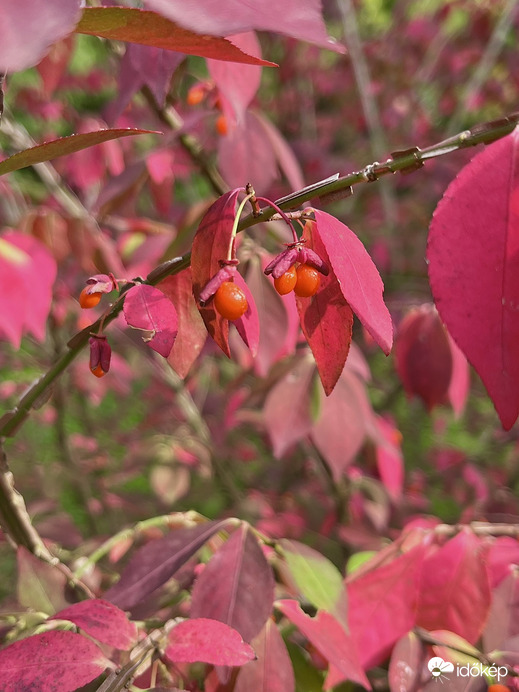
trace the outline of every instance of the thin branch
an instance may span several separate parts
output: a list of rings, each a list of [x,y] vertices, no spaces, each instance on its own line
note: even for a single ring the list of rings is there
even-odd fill
[[[339,0],[338,5],[342,18],[343,31],[346,45],[350,55],[359,94],[369,134],[372,153],[374,157],[378,157],[387,149],[386,140],[380,118],[379,111],[371,86],[371,79],[359,32],[355,9],[351,0]],[[386,183],[381,186],[381,195],[386,223],[389,227],[394,226],[397,218],[396,203],[393,187]]]

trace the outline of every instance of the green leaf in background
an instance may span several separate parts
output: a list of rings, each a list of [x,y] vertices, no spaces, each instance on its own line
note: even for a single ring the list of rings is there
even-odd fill
[[[299,542],[283,539],[280,544],[290,577],[301,594],[313,605],[318,609],[326,610],[341,620],[342,624],[346,624],[346,591],[343,584],[343,577],[335,565],[329,560],[317,551]]]
[[[346,568],[346,572],[348,575],[350,574],[359,568],[366,562],[373,557],[377,553],[374,551],[361,551],[351,555],[347,562]]]

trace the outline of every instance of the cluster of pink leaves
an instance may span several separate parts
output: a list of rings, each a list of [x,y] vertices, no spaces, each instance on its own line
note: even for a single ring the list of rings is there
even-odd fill
[[[268,552],[246,524],[241,524],[222,545],[214,543],[212,559],[200,569],[191,594],[190,618],[172,627],[162,651],[167,665],[202,661],[215,667],[207,673],[204,689],[223,690],[231,675],[231,667],[241,666],[233,690],[261,689],[294,691],[295,684],[291,661],[277,626],[270,618],[274,607],[301,632],[293,640],[310,651],[316,650],[328,666],[324,690],[347,679],[371,690],[366,672],[389,660],[389,688],[394,692],[403,688],[420,690],[431,681],[425,664],[432,655],[441,655],[447,660],[458,660],[450,647],[478,654],[472,647],[481,643],[481,651],[492,658],[499,654],[500,663],[514,667],[517,656],[517,627],[515,621],[517,573],[509,567],[519,558],[517,542],[509,538],[482,539],[466,528],[450,539],[435,531],[433,526],[409,526],[400,538],[344,578],[335,566],[318,552],[295,541],[280,540],[277,553]],[[5,690],[15,690],[16,684],[37,685],[44,692],[51,689],[57,675],[64,690],[72,690],[98,676],[105,668],[114,669],[114,650],[131,651],[138,638],[137,628],[121,609],[145,611],[147,601],[219,531],[231,529],[231,519],[176,530],[139,548],[123,571],[119,582],[100,598],[64,607],[48,607],[49,621],[71,622],[84,634],[52,628],[16,642],[0,651],[0,667]],[[20,579],[32,579],[39,593],[50,585],[52,569],[20,549],[19,557]],[[416,626],[427,630],[437,643],[431,648],[411,633]],[[315,618],[305,614],[296,598],[302,598],[318,611]],[[280,577],[278,592],[292,597],[275,601],[274,564]],[[24,588],[25,599],[31,590]]]

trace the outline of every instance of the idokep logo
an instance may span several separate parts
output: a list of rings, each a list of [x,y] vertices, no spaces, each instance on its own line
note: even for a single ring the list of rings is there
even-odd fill
[[[442,682],[448,679],[446,674],[454,672],[454,667],[453,663],[444,661],[441,657],[434,657],[429,660],[428,664],[428,668],[434,680]]]
[[[448,674],[455,673],[456,677],[478,677],[485,676],[493,679],[497,678],[498,682],[503,678],[506,678],[509,672],[507,666],[485,666],[480,661],[462,665],[456,663],[456,668],[453,663],[444,660],[440,657],[433,657],[428,662],[427,666],[434,680],[442,682],[449,679]]]

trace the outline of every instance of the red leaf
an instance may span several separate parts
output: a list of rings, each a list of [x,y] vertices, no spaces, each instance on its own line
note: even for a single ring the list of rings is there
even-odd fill
[[[469,530],[461,532],[427,557],[425,561],[421,579],[416,624],[429,630],[444,629],[459,635],[472,644],[478,640],[488,615],[491,599],[489,579],[486,563],[487,547]]]
[[[356,643],[350,634],[347,634],[343,628],[332,615],[325,611],[319,611],[314,619],[303,612],[296,601],[287,599],[276,602],[276,606],[303,634],[329,663],[329,671],[325,682],[324,689],[329,689],[343,681],[348,680],[357,683],[370,690],[371,686],[360,664]]]
[[[80,14],[80,0],[47,0],[43,3],[38,0],[25,0],[21,2],[3,2],[0,7],[0,44],[2,48],[0,62],[0,73],[20,71],[37,64],[49,50],[50,46],[65,37],[73,31]]]
[[[135,624],[129,621],[125,613],[111,603],[101,599],[91,599],[74,604],[60,611],[50,619],[65,620],[72,622],[94,639],[115,648],[122,650],[129,650],[137,641],[137,629]]]
[[[339,281],[342,293],[354,312],[367,330],[386,355],[391,351],[393,336],[393,327],[391,317],[383,299],[383,284],[377,269],[362,243],[350,229],[334,217],[319,210],[314,211],[319,236],[327,250],[330,263]]]
[[[192,593],[191,618],[207,617],[224,622],[238,631],[245,641],[249,642],[258,634],[271,613],[274,595],[274,578],[270,567],[256,538],[246,525],[241,525],[213,556],[195,583]]]
[[[400,445],[402,436],[393,423],[378,416],[375,420],[380,436],[380,440],[376,447],[376,455],[377,469],[381,480],[388,492],[391,498],[395,501],[399,500],[402,495],[404,480],[404,466],[402,453]]]
[[[453,363],[451,380],[448,392],[448,399],[456,416],[460,416],[464,409],[470,386],[470,375],[468,362],[461,350],[447,332]]]
[[[215,59],[255,65],[274,65],[274,64],[246,54],[227,39],[206,36],[204,31],[195,25],[191,29],[178,26],[174,17],[170,17],[170,21],[163,16],[151,11],[119,7],[101,7],[99,8],[85,8],[81,19],[76,28],[76,32],[98,36],[112,40],[120,40]],[[231,31],[224,34],[236,33]]]
[[[214,81],[219,93],[225,116],[233,122],[242,121],[248,106],[254,97],[259,87],[261,78],[261,68],[257,66],[244,67],[243,65],[227,62],[208,60],[207,65],[209,74]],[[261,47],[254,32],[237,34],[232,37],[232,42],[241,50],[250,55],[261,55]]]
[[[192,247],[191,264],[193,283],[193,292],[197,303],[201,292],[210,279],[217,273],[220,268],[219,261],[227,259],[228,251],[235,214],[238,195],[243,191],[242,187],[230,191],[219,198],[209,209],[202,220],[194,238]],[[207,306],[199,309],[207,329],[209,333],[225,354],[230,358],[230,351],[228,341],[229,322],[218,314],[211,303]]]
[[[227,625],[215,619],[200,618],[182,621],[172,629],[169,635],[165,654],[173,663],[188,663],[201,662],[224,666],[240,666],[254,659],[255,655],[253,648],[243,640],[238,632]]]
[[[234,278],[234,283],[241,288],[245,295],[248,307],[244,315],[234,322],[237,330],[240,336],[244,342],[249,348],[254,358],[257,354],[259,343],[260,327],[258,313],[252,293],[241,275],[236,271]]]
[[[313,376],[315,372],[315,366],[312,358],[308,352],[308,357],[303,356],[296,361],[293,366],[272,388],[267,396],[263,410],[264,423],[270,438],[275,456],[279,459],[287,449],[307,435],[311,430],[313,423],[311,412],[311,401]]]
[[[132,327],[152,332],[151,339],[145,339],[150,347],[166,359],[169,355],[177,334],[178,326],[177,314],[173,303],[157,288],[147,285],[135,285],[126,293],[123,310],[127,324]]]
[[[18,692],[33,690],[40,692],[56,692],[58,680],[60,692],[71,692],[95,679],[110,664],[97,645],[87,638],[69,631],[52,631],[35,635],[14,643],[0,651],[0,666],[3,692]]]
[[[491,582],[491,587],[494,588],[509,574],[513,565],[519,564],[519,543],[515,538],[504,536],[494,539],[490,547],[488,557],[488,563]]]
[[[383,662],[389,654],[393,645],[415,625],[419,582],[425,548],[420,544],[399,557],[379,567],[360,574],[356,579],[355,571],[347,584],[349,608],[349,623],[352,636],[357,646],[365,670]]]
[[[446,331],[434,307],[430,305],[423,305],[410,311],[402,321],[398,329],[395,342],[395,360],[397,372],[409,397],[415,395],[422,399],[429,411],[437,405],[446,403],[453,372],[453,360],[450,345]]]
[[[129,609],[138,603],[167,581],[191,556],[195,554],[208,539],[215,533],[225,527],[226,520],[205,523],[195,527],[178,529],[159,539],[151,541],[136,552],[125,568],[118,583],[113,586],[104,594],[104,598],[108,600],[122,609]]]
[[[435,212],[430,229],[427,254],[431,287],[437,308],[451,335],[479,374],[495,406],[504,428],[509,430],[519,415],[519,360],[516,355],[519,338],[519,249],[516,229],[519,222],[519,175],[517,164],[519,133],[515,133],[488,146],[467,165],[450,185]]]
[[[294,692],[295,688],[294,674],[291,661],[284,642],[275,623],[269,618],[264,628],[254,639],[252,643],[256,655],[256,659],[243,668],[239,673],[234,692],[277,692]]]
[[[345,49],[327,36],[321,13],[321,4],[319,0],[307,0],[303,3],[298,0],[284,0],[282,6],[275,0],[265,0],[261,3],[251,3],[246,0],[222,0],[216,8],[212,0],[200,0],[194,5],[183,0],[148,0],[148,5],[173,21],[194,31],[215,35],[227,36],[253,30],[269,31],[285,34],[294,38],[311,42],[342,53]],[[280,21],[280,10],[282,14],[283,21]]]
[[[178,333],[168,358],[169,363],[181,378],[185,377],[201,351],[207,338],[207,332],[198,310],[192,294],[192,283],[191,268],[189,267],[179,273],[168,277],[156,286],[168,297],[176,307],[178,319]]]
[[[365,385],[355,373],[347,365],[330,397],[321,399],[320,415],[311,432],[312,440],[329,465],[335,480],[338,481],[347,467],[353,460],[364,442],[370,421],[373,415],[367,395]]]
[[[493,592],[492,597],[492,603],[486,625],[483,633],[484,651],[511,651],[518,652],[519,634],[519,574],[515,567]]]
[[[106,129],[88,133],[76,134],[43,143],[17,153],[10,157],[0,162],[0,175],[42,162],[51,160],[60,156],[67,155],[110,140],[141,134],[163,134],[159,132],[132,128],[120,128],[116,129]]]
[[[330,396],[343,370],[350,347],[352,333],[353,315],[351,308],[341,292],[341,288],[324,244],[314,222],[306,222],[302,238],[307,239],[306,247],[315,251],[331,268],[327,276],[322,276],[319,290],[312,298],[296,298],[302,330],[314,356],[325,393]]]

